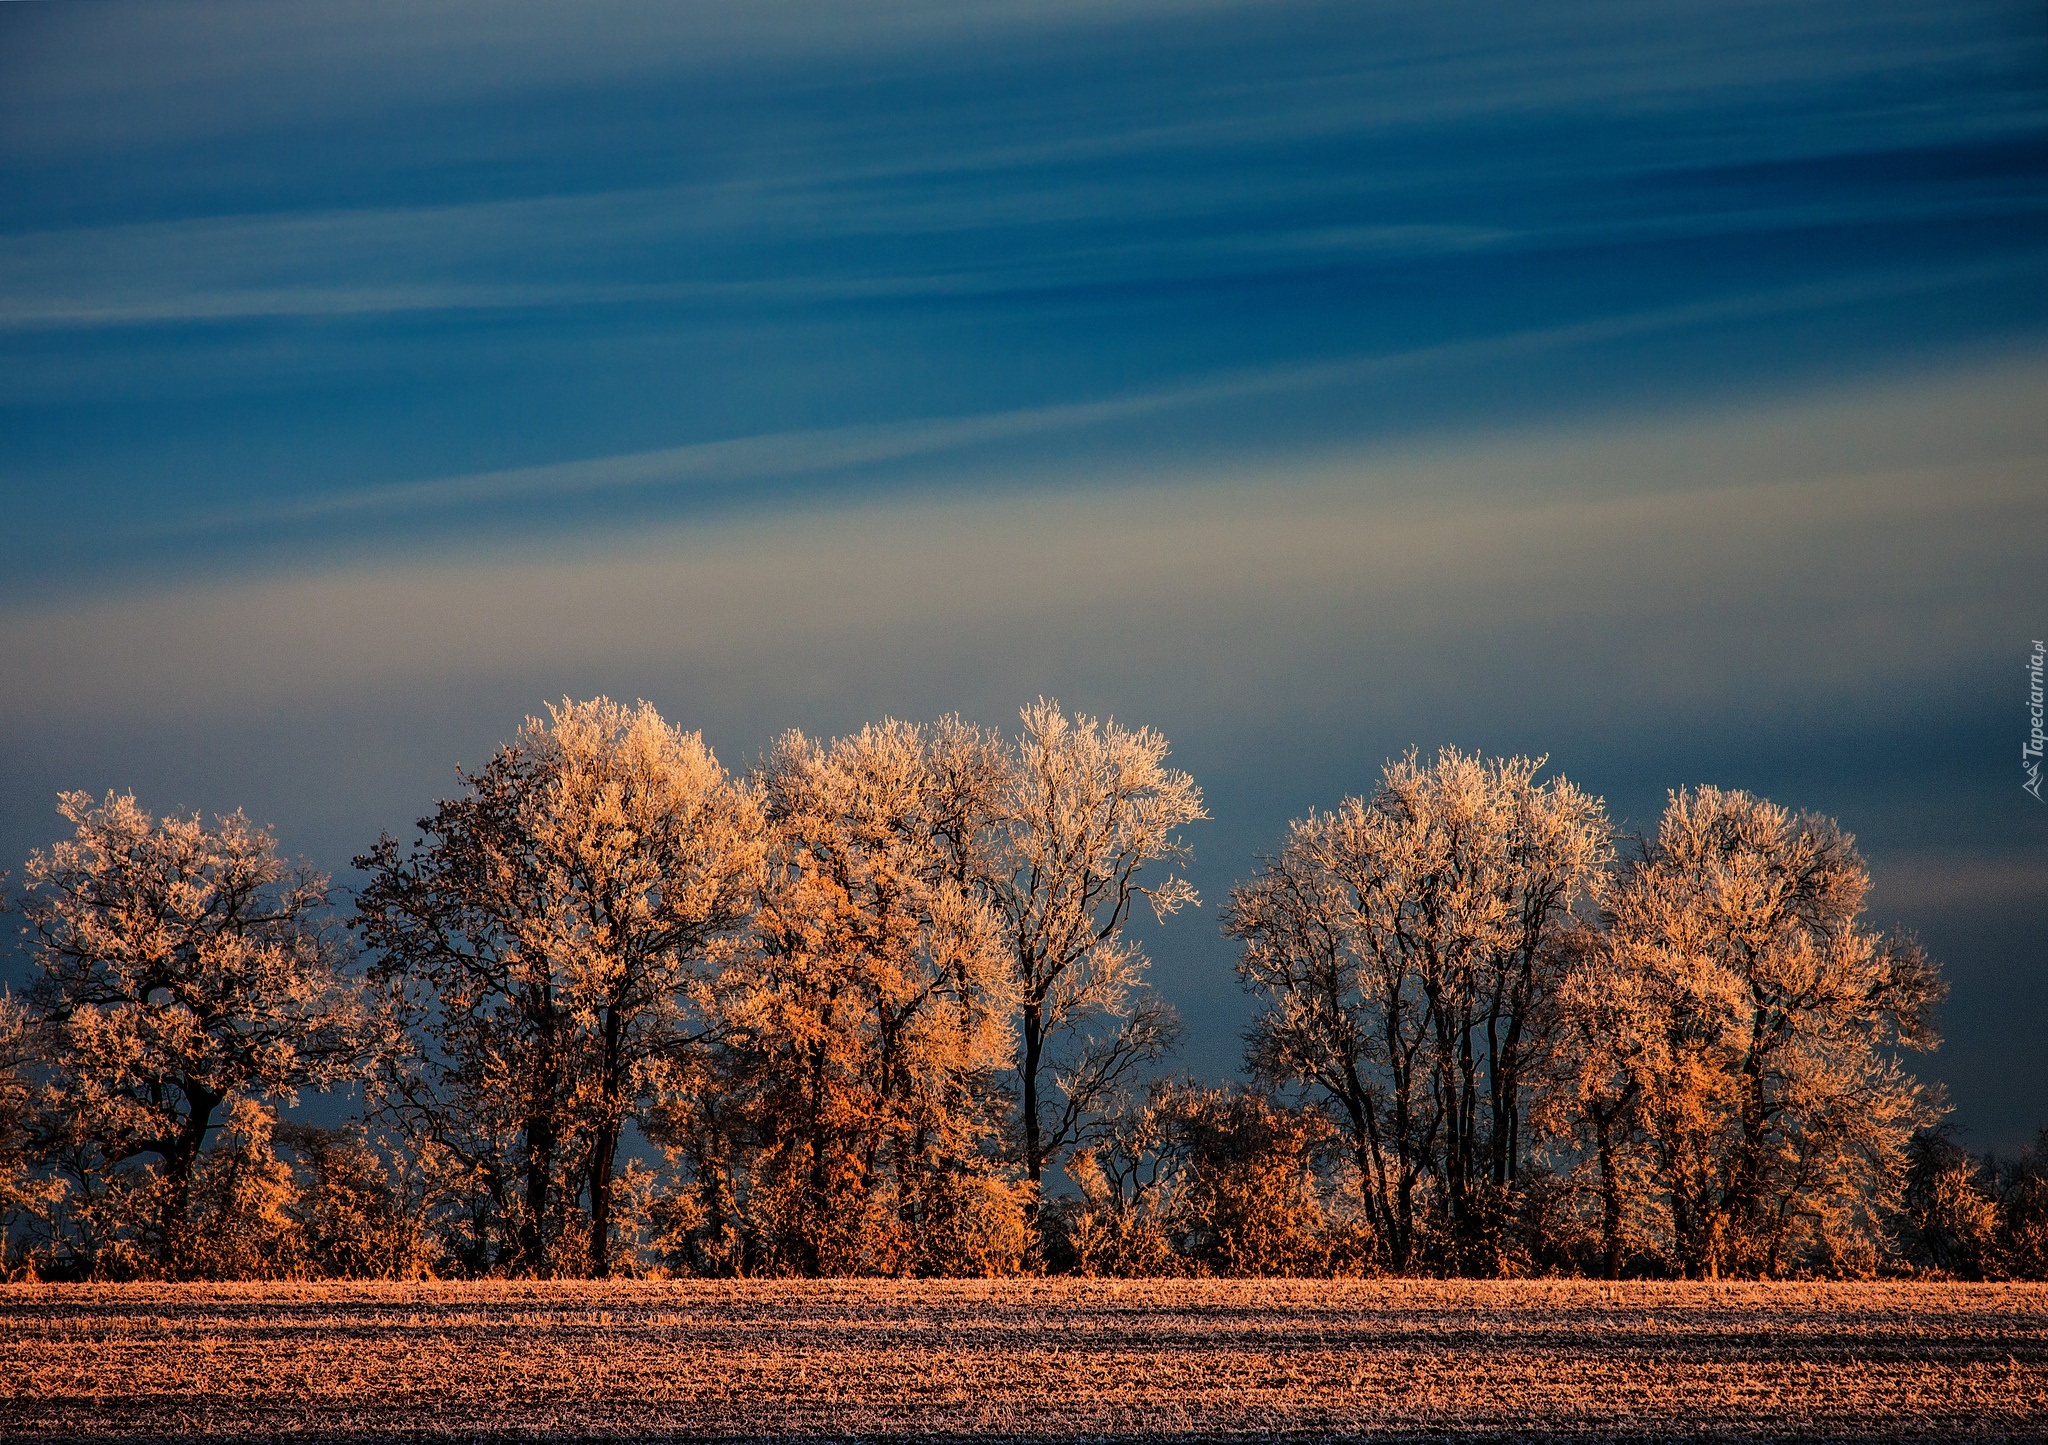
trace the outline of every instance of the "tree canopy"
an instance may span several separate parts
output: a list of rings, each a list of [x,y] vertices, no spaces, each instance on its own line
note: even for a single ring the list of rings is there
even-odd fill
[[[1601,802],[1533,758],[1411,752],[1384,765],[1377,788],[1296,820],[1220,911],[1255,1009],[1242,1081],[1218,1086],[1169,1073],[1178,1026],[1129,927],[1141,903],[1163,922],[1200,904],[1181,874],[1205,801],[1158,733],[1033,703],[1012,734],[960,720],[877,723],[836,739],[787,732],[739,774],[650,706],[597,699],[548,707],[421,820],[410,843],[385,835],[361,857],[352,911],[244,817],[151,816],[129,795],[61,795],[70,836],[28,858],[19,909],[35,982],[0,1004],[0,1270],[84,1276],[714,1274],[1277,1273],[1777,1275],[1929,1270],[1977,1277],[2042,1272],[2048,1216],[2040,1159],[1974,1160],[1944,1138],[1940,1091],[1913,1079],[1901,1053],[1933,1048],[1941,972],[1915,940],[1867,923],[1868,866],[1836,822],[1714,786],[1674,790],[1655,834],[1619,849]],[[363,1112],[338,1131],[279,1118],[298,1090],[358,1085]]]

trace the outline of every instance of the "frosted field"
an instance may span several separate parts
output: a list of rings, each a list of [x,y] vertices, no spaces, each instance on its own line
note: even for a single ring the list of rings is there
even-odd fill
[[[14,1438],[218,1437],[364,1440],[403,1437],[935,1438],[1188,1440],[1234,1438],[1623,1438],[2048,1439],[2048,1285],[1249,1282],[1010,1280],[957,1282],[577,1282],[6,1287],[0,1291],[0,1433]]]

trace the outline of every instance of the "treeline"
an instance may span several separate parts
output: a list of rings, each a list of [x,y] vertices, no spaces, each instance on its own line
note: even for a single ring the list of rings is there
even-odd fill
[[[1939,1133],[1943,1102],[1899,1066],[1898,1050],[1931,1048],[1939,971],[1915,943],[1861,922],[1868,872],[1834,823],[1712,788],[1674,794],[1656,836],[1619,848],[1600,802],[1527,760],[1442,754],[1389,763],[1377,792],[1299,821],[1222,909],[1243,984],[1260,1001],[1241,1083],[1218,1088],[1161,1074],[1179,1032],[1129,928],[1140,905],[1163,919],[1198,900],[1176,869],[1204,801],[1158,734],[1033,705],[1014,736],[962,722],[883,723],[830,742],[788,733],[742,776],[656,713],[596,699],[534,718],[405,840],[386,836],[360,858],[351,909],[244,818],[151,817],[130,796],[63,795],[72,836],[28,859],[17,907],[35,982],[0,1004],[0,1262],[9,1274],[66,1277],[1137,1274],[1273,1273],[2041,1276],[2048,1261],[2048,1145],[2006,1163],[1968,1159]],[[340,1131],[279,1122],[299,1092],[350,1088],[359,1121]]]

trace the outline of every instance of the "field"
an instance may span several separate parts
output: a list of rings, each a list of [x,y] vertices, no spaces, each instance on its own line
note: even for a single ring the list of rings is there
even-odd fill
[[[8,1286],[0,1289],[0,1433],[15,1439],[217,1437],[347,1440],[502,1437],[830,1438],[1184,1440],[1231,1438],[1490,1439],[2048,1439],[2048,1286],[1027,1281],[938,1283],[558,1283],[161,1286]]]

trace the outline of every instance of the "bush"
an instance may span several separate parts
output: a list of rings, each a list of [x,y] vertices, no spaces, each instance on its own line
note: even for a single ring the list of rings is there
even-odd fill
[[[448,1262],[443,1248],[426,1227],[424,1204],[360,1130],[340,1131],[290,1124],[277,1131],[279,1140],[298,1154],[300,1174],[287,1211],[298,1229],[308,1273],[337,1278],[424,1279],[445,1272]]]
[[[1994,1182],[1997,1231],[1994,1255],[1998,1272],[2006,1277],[2031,1280],[2048,1279],[2048,1129],[2042,1130],[2032,1147],[2011,1161],[1992,1164],[1990,1171]]]

